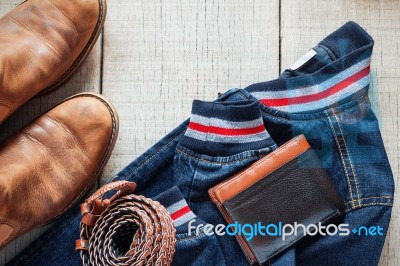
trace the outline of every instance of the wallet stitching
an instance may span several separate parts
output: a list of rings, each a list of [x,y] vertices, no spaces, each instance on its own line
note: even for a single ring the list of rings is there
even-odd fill
[[[350,197],[351,200],[354,201],[352,189],[352,185],[351,187],[349,176],[342,152],[341,148],[340,147],[339,141],[337,137],[336,132],[333,126],[333,124],[327,111],[326,112],[327,118],[333,134],[341,159],[345,174],[349,189]],[[352,208],[354,208],[354,203],[352,203]]]
[[[356,190],[358,198],[358,204],[361,205],[360,199],[360,195],[359,190],[357,179],[353,163],[352,162],[348,147],[347,146],[346,140],[344,139],[344,135],[340,125],[338,117],[335,113],[334,109],[332,109],[333,116],[334,116],[337,122],[337,124],[341,133],[346,152],[347,152],[347,156],[349,160],[351,171],[352,169],[353,177],[356,186]]]
[[[231,180],[225,183],[221,184],[221,186],[215,189],[218,190],[224,188],[231,184],[233,182],[240,178],[249,171],[254,169],[254,168],[268,159],[269,159],[273,156],[270,157],[266,156],[265,159],[266,160],[262,159],[258,162],[257,162],[252,166],[242,173],[237,176]],[[299,154],[296,154],[296,156],[292,158],[283,164],[281,165],[279,165],[273,168],[268,175],[272,173],[278,169],[284,166],[298,157],[311,148],[309,146],[307,149],[303,151]],[[247,186],[238,193],[238,194],[242,192],[256,183],[260,181],[261,180],[257,180],[256,182]],[[281,152],[285,152],[287,148],[288,144],[290,144],[290,142],[288,142],[286,146],[287,147],[282,146]],[[260,178],[264,178],[266,176],[264,176]],[[276,156],[276,153],[273,155]],[[295,140],[294,138],[293,142]]]

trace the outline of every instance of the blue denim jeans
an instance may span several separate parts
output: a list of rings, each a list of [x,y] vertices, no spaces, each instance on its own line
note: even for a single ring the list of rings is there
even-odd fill
[[[187,138],[191,129],[188,119],[109,181],[126,180],[137,182],[138,186],[136,193],[155,198],[161,193],[177,185],[198,223],[214,225],[225,222],[208,196],[207,189],[252,163],[278,146],[300,134],[304,134],[319,157],[345,202],[346,212],[337,222],[349,224],[350,229],[377,226],[383,228],[382,234],[371,235],[352,233],[348,236],[311,236],[272,260],[271,265],[377,265],[380,257],[390,219],[394,192],[393,177],[382,140],[377,119],[371,107],[368,95],[369,83],[369,66],[373,45],[373,39],[355,23],[349,22],[328,36],[312,49],[312,57],[283,72],[279,79],[251,85],[244,89],[231,89],[216,101],[222,103],[240,103],[257,102],[264,125],[272,139],[265,135],[265,139],[260,143],[236,149],[225,143],[219,146],[223,152],[225,146],[228,153],[218,153],[208,145],[191,145]],[[80,219],[79,207],[75,207],[42,236],[14,259],[10,265],[81,265],[79,253],[74,250],[74,241],[80,237],[78,231]],[[177,265],[246,265],[247,261],[234,237],[226,236],[189,235],[187,225],[178,227],[176,252],[173,263]]]

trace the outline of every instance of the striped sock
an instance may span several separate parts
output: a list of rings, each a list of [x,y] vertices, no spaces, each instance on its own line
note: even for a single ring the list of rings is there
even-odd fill
[[[274,149],[275,143],[270,136],[265,127],[261,115],[258,101],[222,102],[206,102],[195,100],[192,107],[192,113],[187,131],[180,144],[181,145],[201,154],[206,154],[212,156],[227,156],[250,150],[257,150],[267,148]]]
[[[191,210],[183,196],[179,188],[175,186],[160,194],[154,199],[158,201],[169,211],[171,217],[178,232],[182,231],[186,233],[187,229],[187,223],[196,218],[196,216]]]

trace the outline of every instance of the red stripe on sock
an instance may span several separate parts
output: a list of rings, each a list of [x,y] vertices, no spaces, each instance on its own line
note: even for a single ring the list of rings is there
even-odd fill
[[[211,133],[221,135],[236,136],[243,135],[247,135],[259,133],[264,132],[265,128],[263,124],[259,126],[251,128],[235,129],[224,128],[212,126],[206,126],[198,123],[192,122],[189,123],[189,128],[203,133]]]
[[[186,206],[182,208],[175,212],[170,215],[173,221],[174,220],[175,220],[183,216],[191,211],[189,207],[190,206]]]
[[[290,98],[270,99],[261,99],[260,102],[268,106],[285,106],[295,104],[299,104],[311,102],[326,98],[346,88],[352,84],[363,78],[369,74],[370,70],[370,65],[359,72],[349,77],[333,86],[326,90],[321,92],[309,95]]]

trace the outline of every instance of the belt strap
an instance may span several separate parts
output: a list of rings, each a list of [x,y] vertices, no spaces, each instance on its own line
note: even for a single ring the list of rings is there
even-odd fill
[[[170,265],[175,251],[176,235],[176,231],[171,218],[167,210],[159,203],[143,196],[131,194],[136,189],[136,183],[125,181],[119,181],[117,182],[109,183],[98,190],[81,205],[82,220],[80,224],[80,239],[75,241],[75,249],[79,250],[84,266],[99,265]],[[108,199],[103,199],[104,196],[111,191],[117,191]]]

